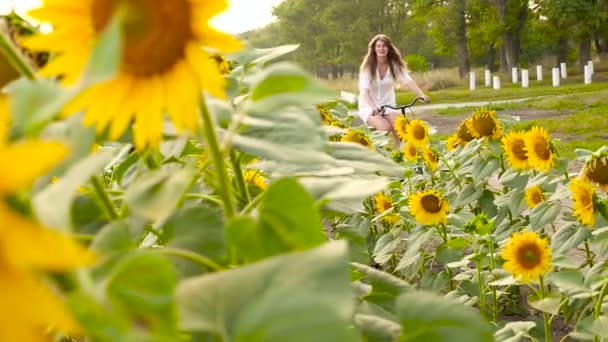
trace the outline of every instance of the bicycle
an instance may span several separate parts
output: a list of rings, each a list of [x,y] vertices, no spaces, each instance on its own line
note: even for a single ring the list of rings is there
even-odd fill
[[[386,115],[386,109],[388,108],[396,110],[401,110],[401,114],[405,117],[407,118],[406,113],[405,115],[406,109],[409,109],[413,119],[416,119],[413,110],[410,109],[415,105],[418,100],[425,102],[423,98],[421,97],[416,97],[412,102],[406,105],[399,106],[385,105],[381,106],[378,110],[378,114],[376,115],[382,115],[382,116]],[[376,114],[371,114],[374,115]]]

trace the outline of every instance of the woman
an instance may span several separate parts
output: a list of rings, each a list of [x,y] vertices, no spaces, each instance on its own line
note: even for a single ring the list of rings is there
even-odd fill
[[[377,130],[392,132],[397,147],[401,142],[394,128],[394,122],[399,113],[387,108],[384,115],[379,115],[379,108],[384,105],[396,105],[394,85],[395,80],[407,86],[427,103],[429,99],[410,76],[400,54],[386,35],[378,34],[369,42],[367,54],[364,58],[360,68],[359,79],[359,94],[358,103],[359,115],[363,122]]]

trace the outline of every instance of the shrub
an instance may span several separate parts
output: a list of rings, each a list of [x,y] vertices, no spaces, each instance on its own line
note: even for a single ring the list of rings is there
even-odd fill
[[[408,55],[405,57],[405,61],[410,71],[427,71],[428,69],[428,64],[425,58],[425,57],[418,55]]]

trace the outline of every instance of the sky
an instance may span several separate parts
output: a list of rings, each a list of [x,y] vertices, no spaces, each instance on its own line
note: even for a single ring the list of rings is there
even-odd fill
[[[235,34],[264,26],[274,20],[272,13],[272,7],[279,4],[282,0],[228,0],[231,6],[224,12],[213,18],[210,23],[214,27],[222,31]],[[0,0],[0,14],[4,14],[9,12],[13,5],[18,13],[22,14],[30,8],[34,8],[40,5],[40,0]]]

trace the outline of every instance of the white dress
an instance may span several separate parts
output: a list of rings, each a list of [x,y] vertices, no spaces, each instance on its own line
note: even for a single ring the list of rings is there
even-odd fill
[[[396,106],[394,85],[394,81],[389,69],[382,80],[377,70],[376,72],[376,76],[372,81],[369,71],[365,70],[361,70],[359,77],[359,84],[358,113],[363,122],[366,123],[374,108],[368,102],[363,92],[364,89],[370,89],[371,94],[378,106],[387,105]],[[396,71],[396,77],[398,81],[404,85],[412,79],[406,70],[402,70],[401,74]]]

